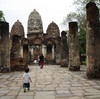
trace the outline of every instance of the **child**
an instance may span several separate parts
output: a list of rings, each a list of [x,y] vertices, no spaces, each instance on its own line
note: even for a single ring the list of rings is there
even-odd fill
[[[26,67],[25,72],[23,75],[23,84],[24,92],[26,92],[26,88],[28,88],[29,91],[30,89],[30,82],[32,82],[30,75],[28,72],[29,72],[29,68],[27,68]]]

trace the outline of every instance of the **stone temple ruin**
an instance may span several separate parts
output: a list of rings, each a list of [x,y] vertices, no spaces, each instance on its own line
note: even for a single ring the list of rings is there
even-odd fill
[[[78,27],[77,22],[69,22],[69,26],[68,41],[67,38],[67,32],[65,31],[60,32],[58,25],[54,22],[52,22],[49,24],[45,34],[43,31],[42,19],[39,13],[34,9],[30,14],[28,18],[27,31],[27,38],[25,38],[24,28],[21,22],[18,20],[14,23],[9,34],[9,23],[5,22],[0,22],[0,71],[5,70],[9,70],[7,71],[14,70],[21,70],[25,68],[29,64],[33,64],[34,60],[37,60],[39,54],[43,53],[43,54],[45,58],[45,64],[59,64],[63,67],[64,66],[70,68],[68,69],[72,71],[76,71],[80,70],[80,57],[79,50],[78,31]],[[99,54],[100,46],[100,29],[99,10],[94,2],[89,2],[86,6],[87,30],[86,35],[86,58],[87,68],[86,73],[87,77],[93,78],[96,77],[100,77],[100,52]],[[61,37],[60,35],[61,33]]]
[[[10,70],[20,70],[26,67],[27,67],[28,64],[33,64],[31,63],[35,62],[33,61],[38,59],[38,55],[42,53],[44,53],[43,54],[45,58],[45,63],[48,64],[60,64],[61,60],[67,60],[68,56],[68,52],[67,51],[68,49],[66,45],[67,45],[67,37],[66,34],[67,34],[64,30],[61,34],[61,38],[60,36],[60,32],[59,28],[56,23],[52,22],[51,22],[48,26],[46,33],[43,32],[42,18],[41,17],[39,13],[34,9],[30,14],[28,18],[27,34],[27,38],[25,38],[24,28],[21,22],[18,20],[14,23],[11,29],[11,31],[9,34],[9,23],[5,22],[0,22],[0,36],[1,38],[0,56],[2,56],[0,60],[0,67],[9,69],[8,68],[8,66]],[[61,59],[61,53],[59,52],[65,52],[64,57],[63,55]],[[66,63],[66,65],[68,65],[68,60]],[[6,54],[7,52],[7,55],[3,55]],[[7,40],[4,39],[7,38]],[[66,42],[64,42],[65,40]],[[8,61],[9,59],[9,63]]]

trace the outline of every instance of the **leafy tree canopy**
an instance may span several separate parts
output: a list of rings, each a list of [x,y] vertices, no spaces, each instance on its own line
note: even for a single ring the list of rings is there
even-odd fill
[[[100,8],[100,0],[75,0],[73,3],[73,5],[74,5],[76,9],[75,8],[76,11],[75,12],[71,12],[68,14],[67,15],[64,19],[63,21],[63,25],[66,26],[68,25],[68,22],[74,21],[78,22],[78,26],[79,40],[80,50],[81,54],[85,54],[86,52],[86,4],[90,2],[91,1],[91,2],[95,2],[98,8]]]
[[[5,21],[5,17],[4,16],[3,11],[0,10],[0,21]]]

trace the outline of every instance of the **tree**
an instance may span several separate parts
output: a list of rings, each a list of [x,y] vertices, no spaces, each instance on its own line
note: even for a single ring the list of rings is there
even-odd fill
[[[0,10],[0,21],[5,21],[5,17],[4,16],[3,11]]]
[[[85,54],[86,52],[86,4],[91,1],[96,3],[99,9],[100,7],[100,0],[76,0],[76,2],[75,0],[73,4],[75,5],[76,11],[75,12],[71,12],[66,16],[68,17],[65,17],[64,21],[63,19],[63,25],[67,25],[68,22],[73,21],[77,21],[78,22],[78,26],[79,30],[78,29],[79,36],[78,34],[79,38],[80,52],[81,54]]]

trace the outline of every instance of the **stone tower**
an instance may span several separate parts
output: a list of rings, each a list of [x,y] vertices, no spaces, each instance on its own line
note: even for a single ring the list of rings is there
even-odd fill
[[[42,44],[43,29],[42,20],[40,14],[34,9],[30,14],[28,18],[28,25],[27,29],[28,29],[27,37],[29,41],[29,54],[30,52],[29,56],[30,54],[29,58],[30,56],[30,61],[34,61],[32,60],[37,59],[39,54],[42,53],[42,46],[41,42]]]
[[[47,61],[54,60],[58,65],[60,62],[60,31],[58,26],[55,22],[51,22],[48,26],[46,33],[47,33],[47,39],[46,37],[47,42],[46,40],[47,46],[47,51],[46,58],[49,60]]]
[[[60,37],[60,31],[58,25],[54,22],[52,21],[48,26],[48,27],[46,32],[48,37]]]
[[[17,20],[13,25],[11,29],[11,35],[10,33],[11,41],[11,52],[10,56],[11,62],[11,67],[12,71],[14,68],[14,70],[20,68],[20,67],[23,63],[23,51],[22,53],[23,49],[23,46],[22,48],[21,42],[24,37],[24,30],[23,26],[19,20]]]
[[[20,49],[21,43],[21,41],[24,37],[24,30],[23,26],[19,20],[17,20],[13,25],[11,29],[11,34],[10,32],[11,42],[12,40],[11,44],[12,42],[11,46],[12,44],[11,49],[11,58],[16,58],[14,57],[18,58],[20,56],[21,56],[20,50],[21,48]]]
[[[28,34],[39,34],[43,33],[43,29],[42,20],[40,14],[34,9],[30,14],[28,18]]]
[[[24,28],[22,24],[18,19],[13,25],[11,29],[11,35],[10,33],[11,38],[13,35],[17,35],[21,37],[22,38],[24,38]]]

